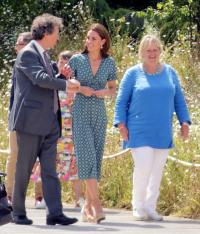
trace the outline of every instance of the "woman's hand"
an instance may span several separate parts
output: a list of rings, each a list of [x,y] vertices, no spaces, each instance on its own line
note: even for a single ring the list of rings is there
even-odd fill
[[[95,90],[92,88],[86,86],[82,86],[81,85],[80,90],[79,92],[85,96],[90,97],[93,95],[94,95]]]
[[[116,81],[114,80],[110,81],[107,82],[107,87],[106,89],[96,90],[94,93],[95,96],[99,98],[105,98],[106,96],[109,97],[114,97],[116,93]]]
[[[182,123],[180,132],[181,136],[182,137],[184,141],[188,139],[189,137],[189,127],[188,123],[184,123],[186,122]]]
[[[120,123],[119,125],[118,123],[118,128],[123,140],[128,141],[128,130],[126,126],[122,123]]]
[[[102,90],[98,90],[94,91],[94,94],[93,95],[99,98],[104,98],[106,96],[107,92],[107,90],[103,89]]]
[[[61,74],[65,76],[66,79],[70,79],[68,78],[72,77],[73,73],[73,71],[70,67],[69,65],[65,65],[61,70]]]

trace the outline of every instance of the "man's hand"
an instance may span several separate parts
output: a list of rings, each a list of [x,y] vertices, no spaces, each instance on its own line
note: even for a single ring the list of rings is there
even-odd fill
[[[80,89],[80,82],[74,79],[69,79],[67,82],[66,88],[66,92],[69,93],[77,93]]]

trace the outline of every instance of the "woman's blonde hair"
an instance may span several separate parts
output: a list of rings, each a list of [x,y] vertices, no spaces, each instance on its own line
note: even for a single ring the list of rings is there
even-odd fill
[[[158,36],[152,34],[148,34],[144,36],[141,41],[139,47],[138,54],[140,59],[142,60],[143,58],[143,53],[144,49],[148,47],[149,45],[153,43],[154,44],[159,48],[161,53],[162,53],[163,49],[163,47],[161,41]]]

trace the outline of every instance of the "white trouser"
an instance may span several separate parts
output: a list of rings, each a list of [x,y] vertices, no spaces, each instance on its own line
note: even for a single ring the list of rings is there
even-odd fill
[[[132,197],[132,201],[133,209],[138,210],[149,210],[156,211],[156,205],[159,194],[159,190],[162,177],[163,168],[164,168],[169,151],[169,149],[157,149],[149,147],[140,147],[136,148],[131,149],[134,162],[133,185]]]

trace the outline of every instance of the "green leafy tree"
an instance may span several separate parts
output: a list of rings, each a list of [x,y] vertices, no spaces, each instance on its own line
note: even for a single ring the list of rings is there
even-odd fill
[[[107,0],[107,1],[110,6],[111,7],[116,9],[121,7],[126,8],[128,8],[136,10],[143,10],[147,8],[149,6],[156,7],[156,5],[157,3],[162,1],[163,0],[158,1],[160,0],[136,0],[132,1],[128,0],[114,0],[116,1],[111,0]]]
[[[199,1],[195,0],[186,0],[182,1],[176,0],[177,1],[170,0],[166,0],[161,3],[157,3],[157,10],[150,7],[146,10],[146,18],[148,23],[151,23],[154,27],[159,29],[162,36],[166,43],[168,42],[172,42],[176,39],[182,39],[183,37],[191,42],[193,41],[197,41],[198,33],[199,35],[198,28],[198,22],[197,18],[198,14]]]

